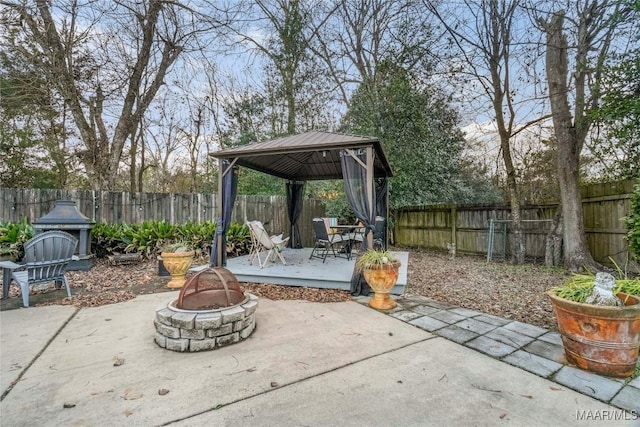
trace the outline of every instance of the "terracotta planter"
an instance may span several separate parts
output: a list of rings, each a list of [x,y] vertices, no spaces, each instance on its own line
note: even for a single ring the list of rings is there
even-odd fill
[[[162,261],[165,268],[171,276],[172,280],[168,282],[167,287],[170,288],[180,288],[184,285],[186,278],[186,274],[193,263],[194,251],[190,251],[188,252],[162,252],[161,255]]]
[[[398,278],[399,273],[400,261],[395,261],[397,262],[379,265],[367,266],[363,270],[363,275],[366,281],[375,293],[375,295],[369,303],[370,307],[382,310],[386,310],[394,308],[398,305],[389,295],[390,291],[396,283]]]
[[[640,298],[633,296],[620,293],[617,296],[627,303],[622,307],[612,307],[572,302],[557,296],[550,290],[548,294],[552,301],[564,347],[567,361],[583,369],[604,375],[618,377],[627,377],[634,374],[640,347]]]

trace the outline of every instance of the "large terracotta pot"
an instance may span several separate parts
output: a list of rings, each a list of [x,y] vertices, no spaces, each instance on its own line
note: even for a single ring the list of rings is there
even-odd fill
[[[370,307],[382,310],[386,310],[394,308],[398,305],[389,295],[390,291],[396,283],[398,278],[399,273],[400,261],[395,262],[386,264],[365,266],[363,270],[363,275],[366,281],[374,292],[374,296],[369,303]]]
[[[552,301],[564,347],[567,361],[583,369],[607,376],[622,377],[628,377],[634,374],[638,357],[640,345],[640,298],[620,293],[617,296],[626,302],[624,307],[601,306],[574,302],[556,296],[552,290],[547,293]]]
[[[180,288],[184,285],[186,278],[186,274],[191,266],[195,252],[193,251],[189,251],[187,252],[162,252],[161,255],[162,261],[165,268],[171,276],[172,280],[168,281],[167,288]]]

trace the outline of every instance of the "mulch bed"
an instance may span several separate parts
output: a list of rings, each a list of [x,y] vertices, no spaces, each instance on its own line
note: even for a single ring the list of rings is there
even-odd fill
[[[434,299],[485,313],[529,323],[548,328],[555,328],[555,323],[552,308],[545,291],[560,284],[568,275],[563,269],[532,265],[515,266],[504,262],[486,262],[482,257],[462,255],[451,258],[445,253],[433,251],[396,248],[409,251],[408,282],[406,293],[426,296]],[[66,273],[72,288],[73,299],[66,298],[65,290],[54,291],[53,284],[45,289],[33,291],[30,300],[32,305],[48,305],[59,304],[86,307],[98,306],[130,300],[138,295],[170,291],[166,286],[169,278],[158,276],[157,261],[144,261],[136,264],[122,265],[110,265],[107,260],[99,260],[90,271],[73,271]],[[316,302],[338,302],[351,300],[350,294],[345,291],[251,283],[242,283],[244,289],[260,297],[275,300],[295,299]],[[1,308],[7,309],[22,307],[18,288],[13,284],[10,291],[11,298],[2,301]]]

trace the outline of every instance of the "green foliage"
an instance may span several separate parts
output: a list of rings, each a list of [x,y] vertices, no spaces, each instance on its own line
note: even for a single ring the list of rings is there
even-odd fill
[[[150,258],[161,250],[161,248],[169,244],[183,240],[177,230],[177,227],[163,220],[164,221],[146,221],[140,224],[129,225],[124,229],[130,239],[130,243],[125,249],[126,252],[138,252]]]
[[[5,222],[0,222],[0,256],[5,255],[17,260],[24,256],[24,243],[34,236],[34,232],[33,228],[26,217],[23,220],[17,223]]]
[[[209,221],[198,223],[192,222],[190,221],[178,227],[178,232],[181,236],[181,240],[187,243],[192,248],[195,250],[197,259],[207,256],[209,252],[215,235],[216,223]],[[231,227],[235,224],[231,224],[230,229]]]
[[[356,263],[357,270],[361,271],[369,266],[379,266],[393,263],[397,261],[395,257],[389,251],[380,249],[370,249],[358,256]]]
[[[338,223],[345,224],[350,224],[354,223],[356,219],[354,213],[347,200],[344,190],[344,185],[342,180],[332,180],[330,181],[315,181],[308,183],[307,188],[311,197],[320,199],[325,209],[325,216],[338,218]]]
[[[558,297],[575,302],[584,303],[591,294],[594,287],[595,276],[591,275],[574,275],[561,286],[551,289]],[[634,279],[620,279],[616,280],[616,285],[613,291],[615,293],[621,292],[640,297],[640,278]]]
[[[461,172],[461,155],[464,141],[462,132],[458,128],[458,114],[449,106],[446,96],[432,86],[414,83],[405,71],[392,65],[391,60],[381,66],[380,72],[384,82],[375,87],[369,82],[363,83],[356,92],[345,120],[345,130],[352,133],[376,136],[381,140],[395,175],[390,181],[390,204],[392,209],[407,206],[441,203],[466,202],[474,199],[474,187]]]
[[[606,67],[602,70],[602,83],[600,89],[603,93],[602,101],[598,107],[588,112],[598,131],[588,143],[591,153],[598,161],[603,179],[614,180],[632,178],[640,176],[640,118],[640,60],[640,48],[626,52],[617,58],[618,62],[614,66]]]
[[[124,253],[126,249],[131,242],[130,236],[125,232],[125,228],[130,227],[125,224],[116,224],[96,223],[91,231],[92,243],[92,250],[99,259],[115,253]]]
[[[192,250],[190,246],[186,243],[181,241],[177,242],[176,242],[168,244],[162,247],[161,252],[174,253],[192,252]]]
[[[174,247],[187,247],[195,251],[196,258],[206,258],[210,253],[213,240],[215,236],[216,224],[210,221],[199,223],[189,222],[179,225],[174,225],[164,221],[146,221],[140,224],[108,224],[100,223],[96,224],[92,231],[92,242],[94,253],[99,257],[104,257],[110,254],[129,252],[137,252],[148,258],[152,259],[168,248]],[[250,238],[248,226],[232,223],[227,233],[227,255],[232,256],[247,254],[250,248]]]
[[[249,228],[244,224],[231,223],[226,236],[226,252],[228,256],[238,256],[248,254],[251,248],[251,240]]]
[[[242,168],[239,170],[238,183],[238,194],[253,195],[285,195],[285,190],[284,181],[280,178],[249,169]]]
[[[626,237],[629,246],[629,250],[635,259],[640,260],[640,184],[638,184],[634,187],[634,191],[631,195],[631,208],[628,216],[624,217],[624,219],[628,231]]]

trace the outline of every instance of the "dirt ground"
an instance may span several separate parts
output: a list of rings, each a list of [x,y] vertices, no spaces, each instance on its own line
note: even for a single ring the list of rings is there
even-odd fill
[[[545,291],[560,284],[568,275],[563,269],[533,265],[514,266],[508,263],[498,262],[487,263],[483,257],[458,255],[453,259],[444,253],[424,250],[409,250],[408,283],[406,293],[425,296],[459,306],[552,329],[556,327],[552,308]],[[82,306],[96,306],[129,300],[138,295],[170,291],[166,286],[169,278],[158,275],[158,261],[148,261],[130,265],[113,266],[100,259],[89,272],[71,271],[67,273],[72,290],[73,299],[66,298],[65,290],[55,290],[53,284],[31,292],[30,301],[31,306],[58,304]],[[261,297],[271,299],[299,299],[321,302],[345,301],[351,298],[348,292],[341,291],[243,283],[244,288]],[[10,298],[0,301],[0,309],[5,310],[22,307],[19,289],[12,283]]]

